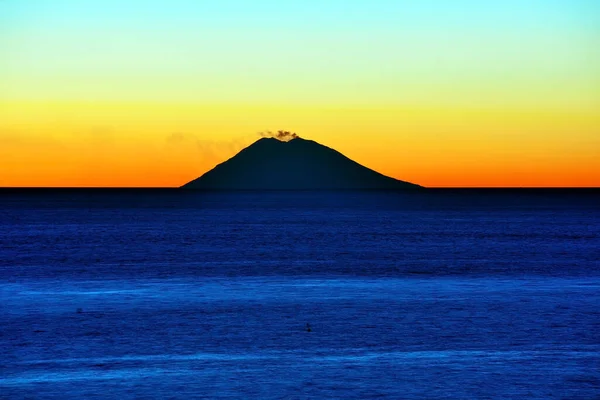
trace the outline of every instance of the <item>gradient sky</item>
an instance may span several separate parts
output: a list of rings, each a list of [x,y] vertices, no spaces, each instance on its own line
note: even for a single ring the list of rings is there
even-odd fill
[[[0,0],[0,186],[178,186],[191,180],[260,137],[259,131],[284,129],[329,146],[382,173],[428,186],[600,186],[600,3],[596,0],[538,0],[300,1],[290,2],[274,1]]]

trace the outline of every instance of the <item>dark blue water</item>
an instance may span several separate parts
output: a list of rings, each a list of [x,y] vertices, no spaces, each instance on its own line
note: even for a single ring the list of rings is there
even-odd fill
[[[600,191],[466,191],[435,190],[422,193],[185,193],[174,191],[0,191],[0,398],[264,398],[268,399],[343,398],[463,398],[600,399]]]

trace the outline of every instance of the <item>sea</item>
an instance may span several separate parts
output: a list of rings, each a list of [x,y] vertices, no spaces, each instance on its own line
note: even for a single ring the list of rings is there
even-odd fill
[[[561,399],[600,399],[600,189],[433,189],[403,192],[202,192],[177,190],[84,190],[0,189],[0,399]]]

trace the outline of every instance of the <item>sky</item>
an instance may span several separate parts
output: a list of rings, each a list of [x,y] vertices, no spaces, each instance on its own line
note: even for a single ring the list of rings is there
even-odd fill
[[[0,186],[123,186],[146,187],[180,186],[210,169],[261,137],[259,131],[289,130],[333,148],[364,165],[389,176],[431,187],[505,187],[600,186],[600,3],[596,0],[393,0],[345,1],[139,0],[0,0]]]

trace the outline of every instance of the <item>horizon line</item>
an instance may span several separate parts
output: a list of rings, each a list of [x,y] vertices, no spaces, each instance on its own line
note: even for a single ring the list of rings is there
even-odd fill
[[[180,186],[0,186],[0,190],[72,190],[180,190],[188,192],[213,191],[234,191],[238,192],[259,191],[399,191],[403,192],[406,191],[411,192],[416,189],[322,189],[287,189],[283,190],[273,189],[213,189],[209,190],[199,189],[185,189]],[[418,189],[441,190],[447,189],[454,190],[476,190],[480,189],[487,190],[505,190],[509,189],[516,190],[522,189],[527,190],[549,190],[582,189],[600,189],[600,186],[432,186],[428,187],[422,186]]]

